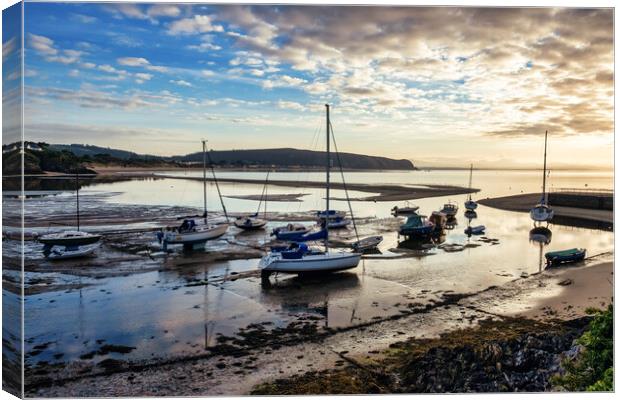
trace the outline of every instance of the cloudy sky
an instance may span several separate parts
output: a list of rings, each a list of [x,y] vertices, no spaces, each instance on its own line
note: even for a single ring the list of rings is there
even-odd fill
[[[143,153],[170,155],[197,151],[204,136],[213,149],[287,147],[322,149],[315,139],[318,130],[324,127],[324,103],[333,104],[332,124],[341,150],[413,160],[422,165],[466,166],[471,162],[481,166],[536,167],[541,163],[544,131],[549,129],[551,165],[610,167],[613,162],[613,13],[611,9],[422,8],[134,4],[61,4],[25,3],[26,138],[56,143],[85,143],[121,148]],[[12,38],[3,37],[3,54]]]

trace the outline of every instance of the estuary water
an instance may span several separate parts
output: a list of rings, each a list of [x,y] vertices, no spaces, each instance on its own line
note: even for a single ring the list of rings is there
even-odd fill
[[[26,362],[29,366],[72,361],[97,362],[107,358],[142,360],[199,354],[217,342],[219,336],[235,336],[244,328],[256,324],[280,328],[309,317],[321,327],[349,327],[398,315],[408,303],[430,304],[446,293],[472,293],[544,270],[543,252],[584,246],[590,255],[613,251],[613,232],[550,224],[551,242],[545,245],[530,241],[529,234],[532,224],[527,214],[479,206],[476,218],[470,221],[463,217],[463,205],[466,195],[420,199],[410,202],[419,206],[421,213],[429,214],[450,200],[460,205],[457,223],[435,243],[422,245],[405,241],[396,234],[400,221],[389,214],[393,205],[404,206],[406,202],[352,201],[354,215],[362,219],[358,228],[361,235],[380,234],[385,237],[378,254],[367,255],[356,269],[328,276],[308,279],[280,275],[265,287],[256,273],[260,251],[243,258],[217,256],[246,245],[256,249],[268,242],[270,229],[284,223],[287,215],[299,215],[324,207],[324,189],[268,186],[268,194],[303,194],[298,202],[268,202],[268,215],[279,216],[280,221],[270,221],[265,232],[245,233],[231,226],[225,236],[194,252],[177,251],[166,257],[142,253],[124,254],[121,246],[106,239],[93,261],[59,265],[43,260],[37,242],[26,244],[27,264],[34,265],[26,274],[26,282],[37,288],[25,297]],[[130,226],[118,222],[119,216],[145,209],[156,215],[176,212],[173,207],[200,210],[202,203],[202,182],[164,177],[104,183],[93,183],[81,188],[80,197],[86,213],[101,213],[98,224],[85,226],[90,230],[113,226],[117,229]],[[539,191],[541,174],[535,171],[474,171],[473,186],[481,190],[472,197],[476,199]],[[346,172],[347,183],[429,185],[467,185],[469,171]],[[75,195],[69,190],[62,194],[26,199],[26,223],[33,229],[47,229],[42,220],[64,212],[70,225]],[[613,173],[597,172],[556,171],[549,176],[550,188],[613,188]],[[258,195],[262,190],[262,184],[219,183],[223,196]],[[259,201],[223,197],[228,212],[256,212]],[[269,175],[274,180],[322,181],[325,174],[279,172]],[[208,183],[208,210],[220,216],[222,209],[214,183]],[[218,177],[265,180],[265,172],[218,172]],[[486,225],[486,235],[468,237],[463,231],[469,225]],[[126,241],[153,242],[153,232],[146,232],[127,237]],[[100,352],[103,344],[133,348],[126,352]],[[4,255],[16,255],[16,241],[4,240]],[[355,240],[353,229],[336,233],[339,241]],[[170,171],[164,175],[201,176],[199,171]],[[143,271],[126,269],[131,263],[155,265]],[[4,211],[16,205],[16,200],[3,197]],[[333,208],[347,210],[346,202],[334,201]],[[4,301],[17,301],[14,294],[4,291]],[[364,192],[349,192],[351,198],[369,196]],[[108,273],[117,267],[130,271],[122,274]],[[139,226],[158,226],[157,217],[146,223]],[[344,191],[334,190],[332,196],[345,198]],[[47,290],[40,282],[49,282]]]

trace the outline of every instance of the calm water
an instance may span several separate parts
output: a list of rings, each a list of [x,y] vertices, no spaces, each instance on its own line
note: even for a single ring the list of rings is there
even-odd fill
[[[472,225],[486,224],[486,237],[497,239],[495,244],[463,234],[468,222],[460,210],[457,227],[448,231],[440,246],[422,250],[418,246],[399,242],[393,228],[398,225],[389,215],[389,209],[404,202],[356,202],[352,205],[357,216],[375,216],[376,220],[360,227],[362,235],[380,232],[386,238],[380,247],[382,254],[369,256],[354,270],[310,281],[282,276],[270,287],[261,287],[259,278],[253,277],[195,287],[184,286],[195,279],[211,279],[257,270],[258,259],[192,264],[182,268],[163,267],[157,271],[100,279],[94,279],[68,274],[28,274],[26,281],[35,277],[54,278],[57,282],[90,285],[83,288],[29,295],[26,300],[26,353],[47,342],[45,349],[29,356],[26,362],[78,360],[81,355],[97,349],[102,342],[137,347],[127,355],[113,354],[115,358],[150,358],[201,352],[206,345],[213,344],[217,334],[234,335],[238,329],[257,322],[270,322],[279,327],[307,315],[314,315],[326,326],[348,326],[399,313],[406,301],[429,302],[443,292],[473,292],[514,279],[522,274],[540,271],[542,252],[579,246],[587,248],[590,255],[613,250],[613,233],[552,225],[552,242],[545,246],[530,242],[528,233],[532,226],[527,214],[502,211],[480,205]],[[171,205],[200,208],[202,201],[202,183],[172,179],[158,179],[92,185],[82,190],[86,206],[116,210],[150,208],[163,212]],[[536,191],[540,183],[539,173],[518,171],[475,171],[474,186],[482,189],[474,198],[490,197]],[[432,184],[467,185],[468,171],[392,172],[347,173],[347,181],[359,183]],[[269,212],[296,212],[322,208],[324,190],[270,186],[268,193],[306,193],[300,203],[269,202]],[[613,174],[556,172],[550,178],[553,187],[582,187],[613,188]],[[48,213],[74,198],[68,194],[32,200],[29,204],[31,212]],[[461,208],[466,195],[448,197],[415,200],[425,214],[437,209],[448,200],[457,201]],[[223,195],[261,194],[261,185],[222,183]],[[259,202],[226,198],[226,207],[230,212],[255,211]],[[319,173],[273,173],[272,179],[319,180],[324,176]],[[213,184],[209,188],[209,210],[221,210]],[[230,173],[219,176],[264,179],[264,173]],[[240,240],[239,231],[231,227],[224,240]],[[243,240],[264,239],[265,232],[242,236]],[[179,254],[176,259],[192,261],[192,254]],[[336,202],[335,208],[346,209],[346,202]],[[31,244],[32,258],[40,249]],[[218,241],[216,248],[227,245],[225,241]],[[352,197],[370,195],[353,192]],[[334,197],[345,195],[335,190]],[[5,301],[13,296],[5,292]],[[109,356],[95,356],[95,361]]]

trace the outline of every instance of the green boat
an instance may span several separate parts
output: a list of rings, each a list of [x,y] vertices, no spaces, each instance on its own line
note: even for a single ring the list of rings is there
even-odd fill
[[[575,262],[584,260],[586,253],[586,249],[582,248],[574,248],[566,250],[552,252],[548,252],[544,255],[547,261],[547,265],[558,265],[556,264]]]

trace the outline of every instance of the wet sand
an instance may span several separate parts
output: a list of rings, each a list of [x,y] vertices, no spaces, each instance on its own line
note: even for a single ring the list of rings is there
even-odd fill
[[[559,320],[571,320],[585,315],[584,310],[589,307],[604,308],[612,299],[612,286],[609,282],[612,272],[611,253],[587,260],[578,266],[546,270],[540,273],[518,278],[498,287],[490,287],[475,293],[456,294],[444,293],[423,308],[403,301],[401,314],[348,328],[320,330],[312,320],[301,321],[276,334],[267,326],[251,328],[246,340],[230,342],[226,337],[219,342],[223,345],[210,353],[198,356],[156,360],[146,363],[100,365],[86,368],[86,363],[74,363],[51,375],[55,383],[40,381],[37,387],[26,391],[35,396],[67,396],[208,395],[247,395],[256,385],[313,371],[340,370],[345,367],[371,361],[380,366],[382,357],[389,356],[390,345],[412,339],[435,338],[448,332],[475,327],[483,321],[508,321],[517,316],[525,316],[549,323]],[[568,285],[559,285],[568,279],[573,281]]]
[[[492,207],[504,210],[522,212],[529,212],[532,207],[540,201],[540,194],[533,193],[479,200],[478,203]],[[609,224],[613,224],[613,211],[581,208],[558,206],[553,205],[554,215],[554,219],[563,218],[569,218],[595,222],[601,222]]]

